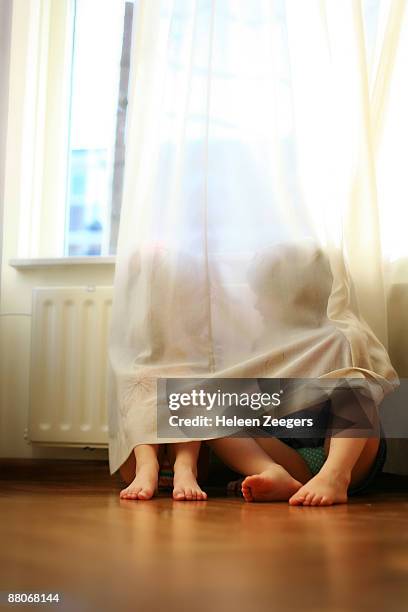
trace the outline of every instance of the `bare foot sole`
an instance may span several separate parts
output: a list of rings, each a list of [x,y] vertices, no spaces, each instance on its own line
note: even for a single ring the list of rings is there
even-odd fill
[[[261,473],[245,478],[242,484],[242,491],[245,501],[250,502],[287,501],[303,485],[295,479],[281,466],[276,465]]]
[[[331,475],[323,472],[320,472],[310,480],[297,491],[289,500],[289,504],[293,506],[326,506],[343,503],[347,503],[347,491],[350,479],[346,477],[339,477],[339,475]]]
[[[120,498],[130,500],[148,500],[152,498],[156,492],[158,481],[158,468],[154,465],[143,465],[137,470],[135,478],[130,485],[120,492]]]
[[[197,482],[196,476],[191,468],[182,468],[182,469],[175,467],[175,470],[173,484],[173,499],[177,501],[204,501],[207,499],[207,495],[199,486]]]

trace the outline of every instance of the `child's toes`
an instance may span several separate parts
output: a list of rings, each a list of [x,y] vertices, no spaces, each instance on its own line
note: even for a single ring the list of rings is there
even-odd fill
[[[126,489],[122,490],[120,494],[120,498],[125,499],[137,499],[140,488],[136,488],[138,489]]]
[[[151,499],[153,495],[153,490],[149,489],[145,488],[147,489],[143,489],[137,494],[138,499],[145,500]]]
[[[304,488],[305,487],[301,487],[295,494],[290,497],[289,502],[290,505],[297,506],[302,505],[305,499],[307,494]]]
[[[242,489],[241,489],[243,497],[244,497],[245,501],[249,502],[253,501],[252,493],[250,487],[242,485]]]
[[[185,499],[185,495],[183,490],[181,489],[174,489],[173,494],[173,499],[180,501]]]
[[[314,494],[310,502],[310,505],[315,506],[320,505],[321,503],[321,499],[322,499],[321,495],[315,494]]]
[[[330,498],[326,496],[323,496],[321,501],[320,505],[324,506],[328,506],[333,504],[333,500]]]
[[[305,497],[304,495],[303,505],[308,506],[309,506],[311,501],[312,495],[311,493],[306,493]]]

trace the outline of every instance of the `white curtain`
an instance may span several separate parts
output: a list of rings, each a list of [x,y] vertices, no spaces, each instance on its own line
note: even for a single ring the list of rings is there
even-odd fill
[[[7,126],[9,78],[10,43],[12,4],[11,0],[3,0],[0,4],[0,106],[0,291],[1,289],[1,266],[3,246],[3,220],[4,198],[5,157]]]
[[[402,104],[398,96],[408,37],[405,2],[341,0],[140,0],[134,22],[124,197],[121,214],[109,354],[110,466],[115,472],[137,444],[157,441],[156,406],[156,377],[216,376],[221,377],[358,377],[377,382],[380,396],[392,389],[397,377],[387,355],[387,275],[393,254],[385,250],[383,224],[391,237],[386,246],[394,245],[394,223],[384,207],[395,194],[395,143],[400,136],[395,115]],[[394,118],[387,123],[390,105],[395,105]]]

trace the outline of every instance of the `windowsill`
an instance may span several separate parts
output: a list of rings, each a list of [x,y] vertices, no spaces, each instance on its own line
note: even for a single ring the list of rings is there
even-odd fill
[[[87,256],[81,257],[73,256],[71,257],[49,258],[18,258],[9,260],[9,265],[17,269],[28,269],[54,267],[85,265],[115,265],[116,257],[114,256],[108,256],[104,257],[100,256]]]

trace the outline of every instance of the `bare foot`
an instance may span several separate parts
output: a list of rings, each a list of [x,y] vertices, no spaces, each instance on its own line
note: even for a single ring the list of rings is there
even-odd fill
[[[325,506],[342,503],[347,503],[347,491],[350,481],[350,475],[341,474],[327,471],[322,470],[297,491],[289,500],[289,504],[294,506],[298,505],[309,506]]]
[[[158,482],[158,466],[153,463],[147,463],[142,465],[137,469],[135,478],[129,486],[120,492],[120,499],[137,500],[148,500],[152,498],[156,491]]]
[[[178,467],[180,466],[174,465],[173,494],[173,499],[177,501],[203,501],[207,499],[207,494],[203,491],[202,491],[197,482],[196,475],[190,467],[186,466]]]
[[[267,470],[256,475],[246,477],[242,484],[242,491],[245,501],[250,502],[287,501],[298,489],[302,487],[302,484],[293,478],[282,466],[276,464]]]

